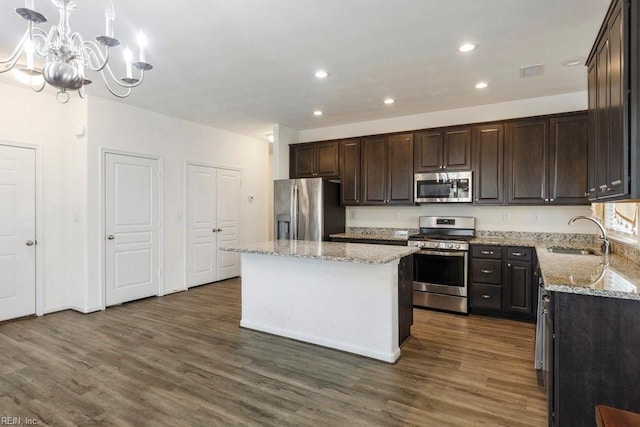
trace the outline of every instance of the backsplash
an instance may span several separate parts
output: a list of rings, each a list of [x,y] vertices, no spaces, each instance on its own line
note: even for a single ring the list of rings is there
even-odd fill
[[[556,243],[579,244],[591,245],[596,242],[597,236],[592,234],[574,233],[560,233],[538,232],[506,231],[482,230],[476,230],[476,237],[491,240],[489,239],[521,240],[534,241],[542,243]]]

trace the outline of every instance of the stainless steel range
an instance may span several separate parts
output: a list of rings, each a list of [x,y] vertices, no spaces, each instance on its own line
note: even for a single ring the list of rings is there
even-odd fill
[[[448,217],[420,216],[419,221],[420,233],[408,237],[408,245],[420,248],[420,252],[414,253],[413,302],[414,306],[433,308],[462,313],[468,313],[468,264],[469,242],[475,235],[475,217]]]

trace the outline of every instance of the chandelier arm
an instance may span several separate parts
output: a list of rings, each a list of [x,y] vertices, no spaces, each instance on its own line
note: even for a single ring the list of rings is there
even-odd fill
[[[110,66],[107,64],[101,72],[106,84],[107,80],[105,74],[105,70],[111,78],[114,83],[123,88],[129,89],[134,88],[138,86],[143,82],[144,78],[144,71],[140,70],[141,75],[139,80],[137,82],[129,84],[130,83],[123,83],[118,79],[114,75],[112,71]]]
[[[43,57],[47,56],[49,52],[49,47],[53,42],[54,35],[57,31],[57,27],[52,27],[48,33],[37,27],[34,27],[33,30],[32,37],[34,41],[40,41],[42,49],[38,45],[38,43],[34,43],[34,50],[37,55]]]
[[[29,38],[30,34],[28,30],[27,30],[11,55],[6,59],[0,61],[0,65],[10,64],[7,69],[0,71],[1,72],[5,72],[10,70],[15,64],[22,53],[26,42]]]
[[[109,47],[106,48],[104,54],[100,49],[97,43],[90,41],[85,41],[79,36],[82,41],[81,45],[84,52],[87,57],[87,64],[92,71],[98,72],[103,70],[107,64],[110,58],[110,51]],[[92,66],[90,59],[92,55],[97,64],[96,67]]]
[[[104,70],[101,72],[105,86],[110,93],[114,96],[118,97],[119,98],[124,98],[128,97],[131,93],[132,92],[132,88],[131,87],[127,88],[127,89],[124,95],[120,94],[119,94],[112,89],[109,84],[107,78],[104,74]]]
[[[30,85],[32,90],[37,93],[42,92],[46,85],[46,81],[43,80],[43,81],[39,88],[35,87],[31,84]]]

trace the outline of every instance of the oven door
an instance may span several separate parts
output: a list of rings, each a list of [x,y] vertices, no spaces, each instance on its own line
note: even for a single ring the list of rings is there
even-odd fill
[[[468,252],[464,251],[442,251],[422,250],[414,254],[414,267],[413,290],[417,291],[437,293],[441,294],[459,296],[467,296],[467,289],[468,269],[467,264]]]

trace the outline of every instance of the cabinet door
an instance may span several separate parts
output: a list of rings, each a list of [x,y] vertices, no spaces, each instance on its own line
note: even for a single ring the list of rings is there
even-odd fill
[[[339,141],[333,141],[331,142],[317,143],[313,144],[316,151],[316,177],[335,178],[339,177]]]
[[[532,119],[513,122],[506,125],[506,146],[508,191],[507,204],[546,204],[549,198],[547,187],[546,171],[548,166],[548,119]]]
[[[349,140],[344,140],[340,142],[340,153],[341,199],[341,204],[345,206],[360,205],[361,168],[360,166],[361,160],[361,148],[359,139],[351,139]]]
[[[605,38],[601,43],[597,49],[596,68],[597,83],[596,81],[597,95],[596,94],[597,103],[597,116],[596,173],[596,182],[598,197],[602,198],[607,196],[609,170],[609,144],[610,136],[609,129],[610,101],[608,88],[609,86],[609,41]]]
[[[566,205],[589,204],[585,194],[588,188],[588,162],[587,117],[585,114],[550,119],[550,129],[549,186],[550,192],[549,199],[552,204],[562,204]]]
[[[597,200],[598,195],[597,184],[597,176],[598,172],[597,161],[598,126],[597,93],[597,73],[596,60],[594,59],[588,66],[588,194],[589,200]]]
[[[527,314],[532,314],[533,307],[532,294],[532,264],[524,262],[512,261],[507,260],[506,264],[504,281],[503,282],[503,310],[506,311]]]
[[[413,133],[409,134],[393,135],[388,137],[387,144],[388,146],[387,153],[387,204],[413,204],[413,183],[414,179],[413,166]]]
[[[607,193],[608,198],[628,194],[629,190],[627,185],[628,169],[628,134],[626,130],[626,119],[627,115],[625,109],[626,89],[624,71],[625,67],[624,60],[624,31],[622,15],[622,10],[619,6],[612,16],[609,31],[609,57],[610,63],[608,68],[609,76],[608,82],[609,86],[609,123],[610,127],[609,140],[609,162],[608,179],[606,183],[610,189]]]
[[[382,136],[368,137],[361,139],[361,154],[362,176],[362,205],[382,205],[386,204],[387,173],[386,162],[386,137]]]
[[[301,145],[290,145],[290,157],[291,161],[290,170],[290,178],[305,178],[314,177],[316,172],[315,169],[315,150],[313,144],[305,144]]]
[[[474,126],[472,131],[474,151],[474,204],[504,204],[503,178],[504,160],[503,147],[504,149],[504,126],[501,124],[494,125]]]
[[[444,133],[444,151],[443,155],[444,161],[443,169],[448,170],[471,170],[471,128],[466,126],[465,127],[447,128]]]
[[[425,172],[439,172],[443,167],[443,129],[432,129],[415,133],[415,143],[414,168],[416,173]]]

